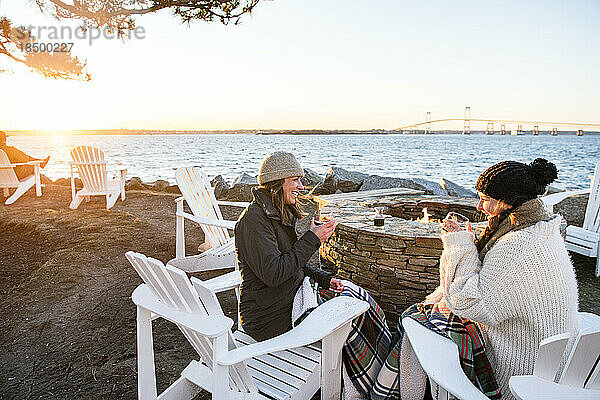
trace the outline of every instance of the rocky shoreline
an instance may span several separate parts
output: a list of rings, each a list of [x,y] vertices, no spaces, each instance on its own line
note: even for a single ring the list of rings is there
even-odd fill
[[[340,167],[331,167],[325,176],[305,167],[302,181],[308,195],[323,195],[371,190],[395,188],[406,188],[420,190],[426,193],[439,196],[466,197],[472,198],[476,197],[476,193],[442,177],[437,183],[423,178],[406,178],[388,177],[347,170]],[[231,185],[219,174],[211,180],[211,184],[214,188],[215,195],[218,200],[233,201],[252,201],[251,188],[258,186],[257,177],[244,173],[236,178]],[[161,179],[151,183],[144,183],[140,177],[132,177],[126,181],[125,190],[148,190],[167,193],[180,194],[179,187]],[[62,178],[53,181],[42,175],[42,183],[70,186],[70,179]],[[76,188],[82,187],[80,179],[75,177]]]

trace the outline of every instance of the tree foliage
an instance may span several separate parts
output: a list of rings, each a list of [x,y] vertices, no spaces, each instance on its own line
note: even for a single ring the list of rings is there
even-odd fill
[[[157,12],[161,10],[169,10],[183,22],[188,23],[198,20],[210,22],[217,21],[224,24],[238,24],[242,15],[251,12],[260,0],[179,0],[175,1],[159,0],[71,0],[67,1],[55,0],[35,0],[40,9],[60,20],[70,19],[80,21],[84,29],[90,27],[113,29],[121,38],[135,28],[135,16]],[[37,40],[25,26],[15,27],[7,17],[0,17],[0,55],[4,55],[15,62],[25,64],[46,77],[88,80],[92,77],[85,70],[86,63],[69,52],[27,51]]]

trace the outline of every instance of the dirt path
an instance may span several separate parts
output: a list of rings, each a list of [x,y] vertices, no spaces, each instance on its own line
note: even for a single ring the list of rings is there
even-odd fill
[[[0,355],[0,399],[67,399],[80,398],[103,399],[136,399],[136,345],[135,308],[130,298],[131,292],[141,281],[124,257],[125,251],[134,250],[166,262],[175,255],[175,195],[144,192],[128,192],[126,201],[106,212],[101,201],[86,202],[77,210],[68,209],[71,194],[68,187],[52,185],[45,188],[43,197],[35,198],[31,192],[9,207],[0,204]],[[154,323],[156,360],[159,391],[173,382],[195,353],[174,327],[161,320]],[[599,280],[593,276],[593,261],[584,257],[574,256],[580,284],[582,310],[600,313]],[[188,231],[188,252],[192,253],[203,238],[200,230],[190,225]],[[219,297],[227,315],[234,317],[235,303],[233,295],[224,295]],[[225,218],[236,219],[240,209],[224,208]],[[210,399],[205,392],[199,398]]]

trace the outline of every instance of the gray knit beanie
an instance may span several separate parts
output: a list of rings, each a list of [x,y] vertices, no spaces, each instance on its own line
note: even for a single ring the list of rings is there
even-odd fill
[[[300,176],[300,177],[304,176],[304,171],[292,153],[281,151],[275,151],[265,157],[260,166],[258,178],[259,186],[269,182],[290,177]]]

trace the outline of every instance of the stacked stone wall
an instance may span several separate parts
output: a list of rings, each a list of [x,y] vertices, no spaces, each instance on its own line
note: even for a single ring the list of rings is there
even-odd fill
[[[367,289],[385,311],[390,322],[395,323],[400,315],[409,305],[421,301],[439,285],[439,258],[442,252],[441,239],[426,237],[399,237],[395,235],[364,231],[346,226],[338,226],[335,233],[321,248],[320,254],[322,263],[326,268],[336,273],[340,278],[350,280]]]

